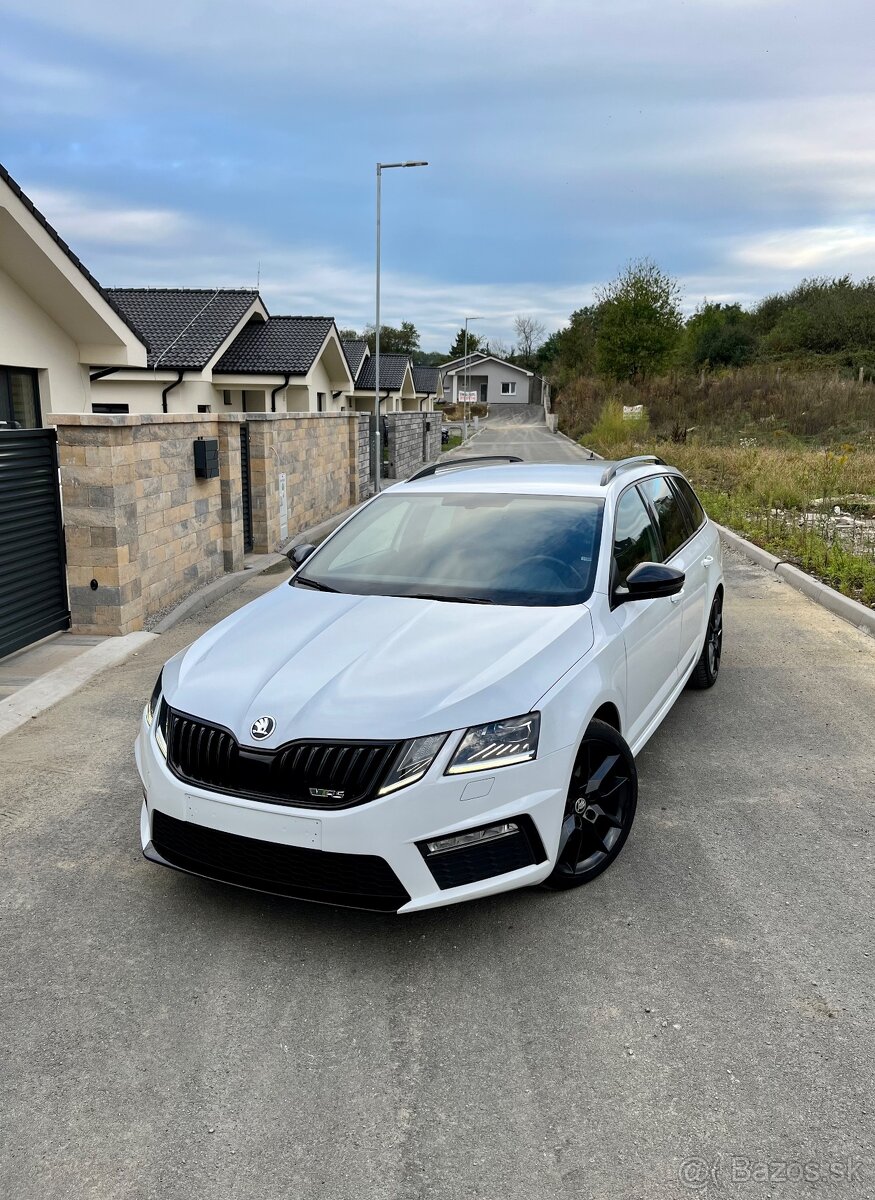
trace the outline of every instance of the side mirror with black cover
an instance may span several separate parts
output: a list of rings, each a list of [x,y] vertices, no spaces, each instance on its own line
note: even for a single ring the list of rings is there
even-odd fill
[[[312,544],[301,544],[292,548],[287,552],[287,556],[293,568],[299,568],[317,547]]]
[[[635,567],[628,576],[624,587],[617,587],[614,592],[614,603],[626,603],[631,601],[651,599],[674,596],[682,590],[685,582],[685,572],[661,563],[645,562]]]

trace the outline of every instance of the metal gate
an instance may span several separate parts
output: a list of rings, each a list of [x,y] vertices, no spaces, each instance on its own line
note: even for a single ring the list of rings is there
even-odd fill
[[[0,428],[0,657],[71,625],[66,582],[65,553],[58,476],[57,434],[53,428],[15,430]]]
[[[244,542],[244,553],[252,552],[254,543],[253,538],[251,492],[249,441],[249,428],[244,422],[241,426],[241,463],[242,485],[242,507]]]

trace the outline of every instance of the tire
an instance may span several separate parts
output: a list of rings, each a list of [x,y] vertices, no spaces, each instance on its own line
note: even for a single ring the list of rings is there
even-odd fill
[[[723,623],[722,617],[723,599],[722,592],[718,591],[715,595],[709,616],[704,645],[699,658],[688,680],[687,686],[697,691],[713,687],[718,677],[722,653]]]
[[[592,720],[581,743],[572,773],[554,869],[542,886],[549,890],[565,890],[588,883],[608,868],[620,853],[633,824],[637,803],[637,771],[632,753],[622,736],[611,726],[599,720]]]

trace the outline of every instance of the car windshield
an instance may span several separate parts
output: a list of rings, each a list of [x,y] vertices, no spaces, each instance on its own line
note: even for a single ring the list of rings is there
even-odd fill
[[[603,503],[597,498],[483,493],[415,493],[385,494],[366,506],[327,542],[292,580],[295,585],[343,593],[414,597],[460,602],[534,606],[557,606],[583,603],[592,592],[601,531]]]

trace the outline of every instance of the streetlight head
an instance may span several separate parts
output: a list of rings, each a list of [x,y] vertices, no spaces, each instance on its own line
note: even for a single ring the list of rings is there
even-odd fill
[[[403,163],[403,167],[424,167],[429,165],[427,161],[410,161]]]

